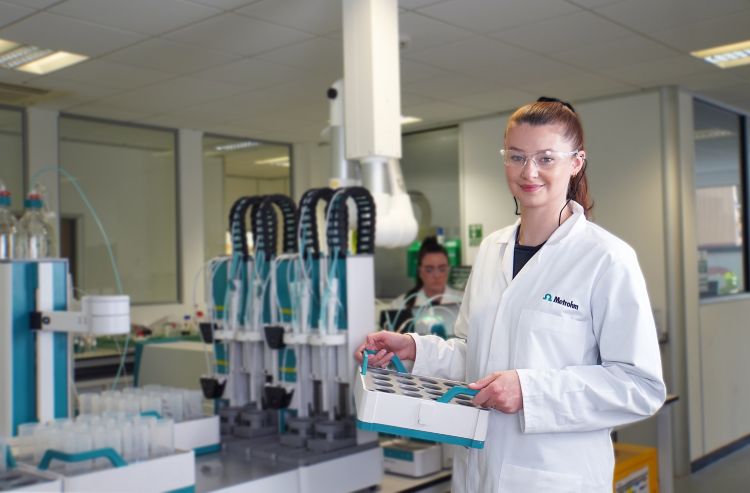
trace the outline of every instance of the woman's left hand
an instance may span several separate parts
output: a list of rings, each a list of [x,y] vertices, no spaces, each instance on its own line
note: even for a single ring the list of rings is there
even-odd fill
[[[473,399],[473,403],[482,407],[495,409],[504,413],[510,414],[515,413],[523,408],[522,392],[519,378],[516,370],[495,372],[473,383],[469,384],[469,388],[481,390]]]

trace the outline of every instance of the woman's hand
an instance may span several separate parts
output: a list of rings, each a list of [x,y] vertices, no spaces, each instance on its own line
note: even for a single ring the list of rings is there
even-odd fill
[[[361,363],[363,359],[363,352],[366,348],[377,352],[368,356],[368,365],[374,367],[386,367],[393,357],[394,353],[402,360],[414,360],[416,356],[416,345],[414,339],[409,335],[386,331],[379,331],[368,335],[365,343],[360,346],[355,353],[355,359]]]
[[[469,384],[469,388],[480,390],[473,400],[474,404],[487,408],[492,408],[507,414],[515,413],[523,408],[522,392],[519,378],[516,370],[495,372],[473,383]]]

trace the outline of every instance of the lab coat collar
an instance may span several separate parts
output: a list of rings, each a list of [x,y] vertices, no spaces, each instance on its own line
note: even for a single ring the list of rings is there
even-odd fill
[[[579,229],[582,224],[586,221],[584,210],[582,206],[576,202],[571,200],[568,206],[573,210],[573,215],[554,231],[546,243],[549,244],[555,244],[561,241],[565,238],[573,231]],[[515,244],[516,232],[520,224],[520,218],[515,223],[512,228],[505,229],[496,239],[496,243],[501,244]]]

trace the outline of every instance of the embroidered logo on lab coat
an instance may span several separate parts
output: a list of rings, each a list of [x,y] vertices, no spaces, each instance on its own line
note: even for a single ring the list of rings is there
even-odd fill
[[[568,301],[558,296],[553,297],[550,293],[546,293],[542,300],[556,303],[579,311],[579,306],[572,301]]]

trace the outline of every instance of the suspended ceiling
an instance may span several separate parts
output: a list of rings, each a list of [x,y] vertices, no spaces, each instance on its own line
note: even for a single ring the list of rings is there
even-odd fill
[[[328,117],[325,89],[342,74],[341,0],[0,0],[0,38],[88,55],[90,60],[43,77],[0,68],[0,82],[55,91],[36,105],[69,113],[140,123],[291,142],[318,140]],[[750,38],[750,0],[400,0],[400,33],[405,42],[401,54],[402,114],[422,118],[424,127],[507,110],[542,94],[577,100],[635,91],[671,83],[750,113],[750,66],[723,70],[689,56],[690,51]]]

